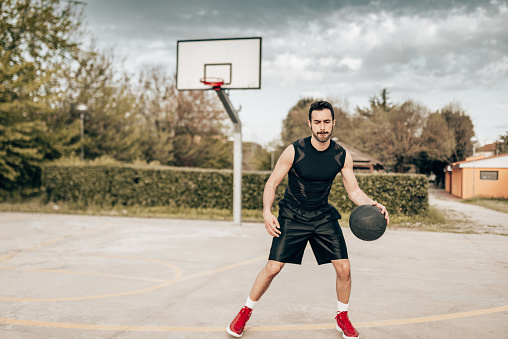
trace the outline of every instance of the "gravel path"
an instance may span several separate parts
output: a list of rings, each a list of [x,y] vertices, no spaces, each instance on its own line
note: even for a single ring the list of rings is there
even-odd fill
[[[429,204],[434,207],[444,211],[448,217],[459,221],[463,221],[463,230],[472,233],[487,233],[508,236],[508,214],[488,209],[483,207],[461,202],[461,199],[455,197],[442,190],[433,188],[429,188]]]

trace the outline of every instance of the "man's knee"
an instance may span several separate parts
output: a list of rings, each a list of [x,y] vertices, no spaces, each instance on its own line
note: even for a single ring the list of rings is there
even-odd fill
[[[281,262],[271,260],[270,259],[265,267],[265,271],[267,275],[271,278],[274,278],[281,270],[284,266],[285,264]]]
[[[343,259],[341,260],[334,260],[332,261],[337,274],[338,279],[349,279],[351,274],[350,265],[350,263],[348,259]]]

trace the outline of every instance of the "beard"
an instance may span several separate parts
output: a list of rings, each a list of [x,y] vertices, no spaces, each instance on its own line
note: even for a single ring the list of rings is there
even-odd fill
[[[333,127],[332,130],[328,133],[317,133],[312,130],[312,133],[316,140],[321,143],[326,143],[331,137],[333,131]]]

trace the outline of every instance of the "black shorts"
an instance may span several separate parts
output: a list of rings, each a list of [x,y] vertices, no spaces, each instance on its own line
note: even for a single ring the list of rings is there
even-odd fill
[[[330,260],[343,259],[348,259],[347,249],[344,237],[340,226],[337,220],[340,216],[336,210],[330,206],[326,210],[313,212],[303,211],[293,207],[289,207],[284,204],[278,204],[281,207],[278,219],[281,233],[278,237],[273,238],[269,259],[285,263],[301,264],[305,248],[309,241],[318,265],[332,262]],[[293,218],[287,218],[288,215]]]

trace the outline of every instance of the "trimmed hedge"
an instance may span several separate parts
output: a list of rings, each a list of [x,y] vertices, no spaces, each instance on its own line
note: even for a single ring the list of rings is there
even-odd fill
[[[231,170],[216,170],[188,169],[157,166],[96,166],[56,165],[52,164],[42,167],[42,185],[45,191],[47,201],[64,201],[76,203],[80,205],[113,206],[121,205],[126,206],[182,206],[196,208],[232,209],[233,183],[233,175]],[[402,213],[408,215],[418,214],[428,208],[427,178],[423,175],[389,174],[360,175],[356,176],[362,190],[372,198],[385,205],[391,213]],[[245,172],[242,181],[242,208],[247,209],[262,209],[262,196],[265,183],[269,176],[270,172]],[[341,212],[351,212],[355,206],[348,198],[341,180],[338,176],[331,191],[329,201]],[[276,203],[282,198],[286,183],[286,178],[277,189]]]
[[[406,174],[357,174],[356,177],[360,188],[371,198],[386,206],[387,210],[393,214],[415,215],[425,212],[428,207],[428,181],[426,175]],[[356,206],[348,197],[340,179],[337,177],[329,197],[329,202],[337,208],[341,212],[351,212]]]

